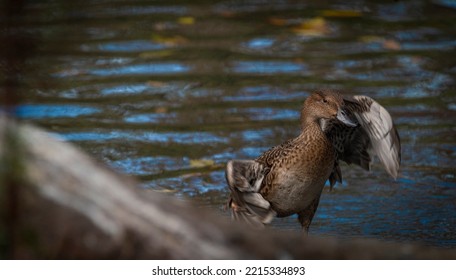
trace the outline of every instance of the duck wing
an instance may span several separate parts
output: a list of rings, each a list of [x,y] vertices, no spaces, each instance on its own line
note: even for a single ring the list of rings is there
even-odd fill
[[[261,228],[272,220],[276,215],[270,204],[259,192],[265,177],[270,169],[266,166],[253,160],[232,160],[227,163],[226,172],[226,179],[231,192],[229,201],[227,206],[231,209],[232,216],[235,220],[239,220],[247,223],[256,228]]]
[[[276,215],[276,213],[272,208],[271,204],[260,194],[260,190],[264,184],[264,180],[274,164],[276,164],[293,150],[295,139],[290,139],[282,144],[271,148],[255,160],[232,160],[227,163],[225,175],[229,187],[231,192],[228,204],[234,219],[243,221],[257,228],[261,228],[266,224],[271,222]]]
[[[355,127],[349,127],[337,120],[333,120],[328,123],[325,129],[325,133],[333,144],[337,153],[337,158],[334,169],[329,179],[332,187],[336,181],[343,181],[337,160],[342,160],[349,164],[356,164],[367,170],[370,170],[373,156],[377,156],[387,172],[396,179],[401,159],[401,152],[400,139],[391,117],[387,110],[370,97],[359,95],[361,96],[344,97],[344,101],[345,105],[344,109],[349,118],[356,121],[360,124]]]

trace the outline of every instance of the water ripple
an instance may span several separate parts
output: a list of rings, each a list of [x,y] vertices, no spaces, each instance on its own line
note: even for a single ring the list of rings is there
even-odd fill
[[[93,51],[97,50],[107,52],[136,52],[145,51],[160,50],[166,48],[166,46],[162,44],[155,43],[151,41],[143,40],[138,40],[134,41],[114,42],[106,42],[93,45],[89,45],[85,44],[80,47],[84,51]]]
[[[294,120],[299,118],[300,113],[295,110],[287,109],[262,108],[261,108],[233,108],[228,110],[228,113],[232,113],[241,114],[247,115],[249,120],[280,120],[287,119]]]
[[[233,73],[246,74],[280,74],[284,73],[291,74],[293,73],[306,75],[309,74],[308,67],[301,63],[290,62],[284,61],[240,61],[234,63],[232,69]]]
[[[155,132],[138,132],[118,131],[114,131],[102,132],[79,132],[61,133],[60,136],[69,141],[109,141],[114,140],[135,141],[139,141],[151,143],[167,143],[190,144],[203,144],[226,143],[228,139],[217,136],[211,133],[203,132],[161,132],[163,133]]]
[[[177,114],[173,112],[174,113],[157,113],[139,114],[135,114],[124,118],[125,121],[129,123],[174,123],[177,121],[176,118]]]
[[[21,118],[32,119],[57,118],[73,118],[81,116],[89,115],[101,112],[101,109],[93,107],[87,106],[78,105],[60,104],[62,105],[54,104],[24,104],[16,107],[16,116]]]
[[[115,67],[100,69],[92,69],[88,71],[88,73],[97,76],[123,76],[134,75],[171,74],[175,74],[189,72],[191,69],[191,67],[180,63],[166,62],[161,63],[156,63],[142,64],[123,66],[119,67]]]
[[[141,175],[147,175],[160,173],[164,171],[170,171],[182,169],[189,166],[189,159],[184,157],[185,158],[177,158],[162,156],[158,156],[154,157],[128,158],[111,162],[111,166],[123,172],[128,174]]]

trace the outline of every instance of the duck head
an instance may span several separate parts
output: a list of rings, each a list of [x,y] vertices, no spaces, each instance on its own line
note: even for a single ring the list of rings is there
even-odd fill
[[[349,117],[344,106],[344,100],[342,96],[335,91],[331,90],[319,90],[314,92],[305,100],[303,108],[301,112],[301,118],[302,126],[309,122],[316,122],[320,124],[323,130],[327,120],[336,119],[348,126],[353,127],[357,125],[357,122]]]

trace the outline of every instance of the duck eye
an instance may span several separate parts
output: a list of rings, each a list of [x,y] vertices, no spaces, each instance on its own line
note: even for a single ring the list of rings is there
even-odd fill
[[[323,103],[328,103],[327,99],[323,99],[323,101],[322,99]]]

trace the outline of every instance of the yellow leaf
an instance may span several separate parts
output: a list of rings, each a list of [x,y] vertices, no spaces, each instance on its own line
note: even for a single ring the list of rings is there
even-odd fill
[[[367,35],[359,37],[359,41],[363,42],[364,43],[376,43],[381,42],[385,39],[383,37],[372,35]]]
[[[200,168],[205,167],[212,166],[216,163],[212,160],[206,159],[193,159],[195,160],[190,160],[190,166],[194,168]]]
[[[179,17],[177,21],[179,24],[186,25],[193,25],[195,22],[195,18],[191,17],[181,17],[180,18]]]
[[[153,40],[158,43],[164,44],[169,46],[173,46],[182,44],[188,42],[186,41],[188,40],[181,36],[163,36],[156,34],[155,33],[152,37]]]
[[[323,10],[320,14],[324,17],[334,17],[345,18],[356,17],[360,17],[362,16],[362,12],[355,10]]]
[[[143,52],[139,54],[139,57],[144,58],[160,58],[169,56],[173,54],[173,51],[169,50],[159,50],[161,51],[157,51]]]
[[[164,189],[155,189],[154,191],[162,193],[174,193],[178,191],[176,190],[170,189],[166,189],[162,188]]]
[[[325,35],[329,32],[329,28],[328,24],[324,18],[320,17],[315,18],[303,21],[301,24],[292,28],[292,31],[300,35],[311,36],[321,36]]]

